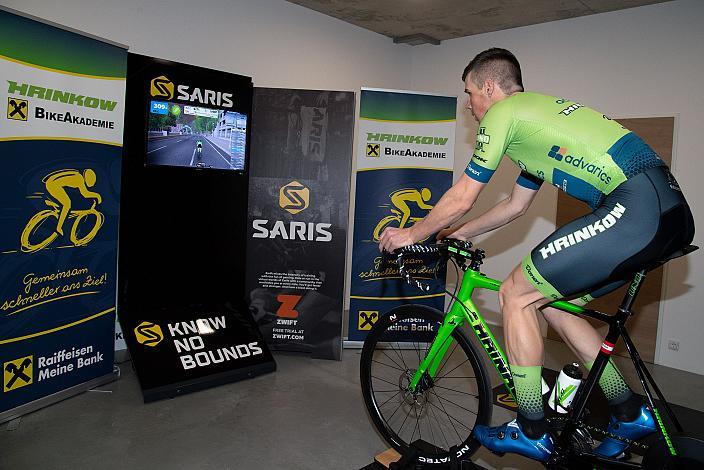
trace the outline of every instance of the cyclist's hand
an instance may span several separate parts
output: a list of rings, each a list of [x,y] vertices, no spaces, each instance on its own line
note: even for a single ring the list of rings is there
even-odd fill
[[[388,227],[383,232],[380,238],[379,245],[379,250],[382,251],[392,252],[397,249],[415,243],[411,236],[411,232],[410,228],[401,229],[392,227]]]
[[[439,231],[435,238],[439,241],[449,237],[450,238],[466,241],[465,237],[464,237],[457,231],[459,227],[450,227]]]

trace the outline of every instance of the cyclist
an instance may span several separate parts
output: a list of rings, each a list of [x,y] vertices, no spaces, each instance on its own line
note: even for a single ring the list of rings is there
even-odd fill
[[[431,197],[431,191],[427,188],[422,188],[421,191],[411,188],[406,188],[394,192],[390,196],[392,203],[401,213],[402,217],[399,224],[399,227],[404,227],[411,215],[411,210],[407,203],[415,202],[420,209],[430,210],[434,206],[427,204]]]
[[[49,194],[61,204],[61,209],[57,224],[56,232],[63,236],[63,225],[72,205],[71,199],[67,193],[66,188],[73,188],[78,189],[81,195],[87,199],[91,198],[95,199],[99,205],[102,201],[101,195],[88,189],[89,187],[93,187],[97,179],[95,172],[91,169],[85,169],[82,174],[77,170],[70,169],[56,171],[46,176],[43,181]]]
[[[451,224],[469,211],[505,154],[522,169],[510,195],[483,214],[459,226],[442,230],[437,236],[468,239],[497,228],[524,214],[544,180],[590,205],[594,211],[563,226],[537,245],[509,275],[499,292],[507,354],[514,381],[518,406],[518,418],[498,427],[476,426],[474,436],[485,446],[494,452],[515,452],[544,462],[552,455],[553,443],[543,410],[541,394],[541,372],[543,360],[543,343],[536,310],[557,298],[571,298],[585,303],[624,284],[625,276],[682,248],[693,240],[694,222],[681,190],[665,163],[638,136],[596,111],[569,100],[523,91],[520,65],[512,52],[494,47],[477,55],[467,66],[462,75],[468,97],[466,107],[479,122],[475,150],[463,176],[446,192],[427,217],[408,228],[386,228],[380,239],[380,250],[392,250],[418,241]],[[611,415],[608,431],[619,438],[638,439],[656,430],[652,413],[628,386],[614,364],[609,362],[599,382],[609,402]],[[541,313],[589,369],[599,351],[603,337],[584,319],[545,307]],[[598,455],[617,458],[628,446],[624,440],[607,438],[594,450]],[[573,267],[589,267],[577,274]]]
[[[196,143],[196,150],[199,156],[202,154],[202,140],[200,139],[198,139]]]

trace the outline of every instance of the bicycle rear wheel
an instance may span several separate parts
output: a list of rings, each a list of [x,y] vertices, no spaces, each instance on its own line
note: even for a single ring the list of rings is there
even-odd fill
[[[376,428],[390,445],[404,455],[412,445],[417,453],[417,460],[426,464],[448,464],[451,451],[454,447],[457,457],[468,458],[480,445],[471,435],[475,425],[490,423],[492,408],[489,377],[475,347],[458,327],[449,339],[450,343],[435,378],[423,381],[425,390],[414,395],[408,391],[409,382],[429,349],[445,317],[437,310],[423,305],[404,305],[391,310],[375,324],[363,346],[360,367],[360,379],[366,407]]]

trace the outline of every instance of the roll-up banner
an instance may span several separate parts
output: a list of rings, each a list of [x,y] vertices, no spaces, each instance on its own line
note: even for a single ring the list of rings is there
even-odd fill
[[[272,349],[310,353],[315,358],[340,359],[350,178],[351,170],[355,96],[353,92],[255,88],[254,99],[250,180],[247,279],[250,309]]]
[[[418,268],[422,260],[408,257],[409,272],[430,285],[429,292],[422,292],[401,281],[394,258],[383,258],[378,249],[379,238],[386,227],[409,227],[426,215],[452,184],[456,109],[456,97],[433,95],[413,92],[363,88],[361,92],[357,160],[356,189],[348,338],[350,345],[365,339],[367,333],[381,316],[390,309],[402,304],[419,303],[442,309],[444,304],[444,272],[431,267]],[[434,242],[433,236],[420,242]]]
[[[252,82],[251,77],[135,54],[128,54],[128,65],[123,206],[120,234],[119,320],[146,402],[178,395],[274,371],[276,364],[245,303],[245,274],[248,177],[248,138],[251,126]]]
[[[0,120],[0,331],[0,364],[3,378],[0,393],[0,421],[5,421],[113,379],[117,243],[125,85],[126,49],[0,9]]]

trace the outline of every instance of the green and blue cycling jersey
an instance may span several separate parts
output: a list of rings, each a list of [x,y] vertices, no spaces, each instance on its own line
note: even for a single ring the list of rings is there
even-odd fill
[[[498,102],[491,107],[480,122],[473,156],[464,172],[470,177],[484,183],[489,181],[505,154],[522,169],[517,184],[532,189],[538,189],[542,181],[547,181],[594,208],[598,207],[606,196],[627,179],[650,168],[666,165],[655,152],[636,135],[605,115],[571,100],[529,92],[520,92]]]

